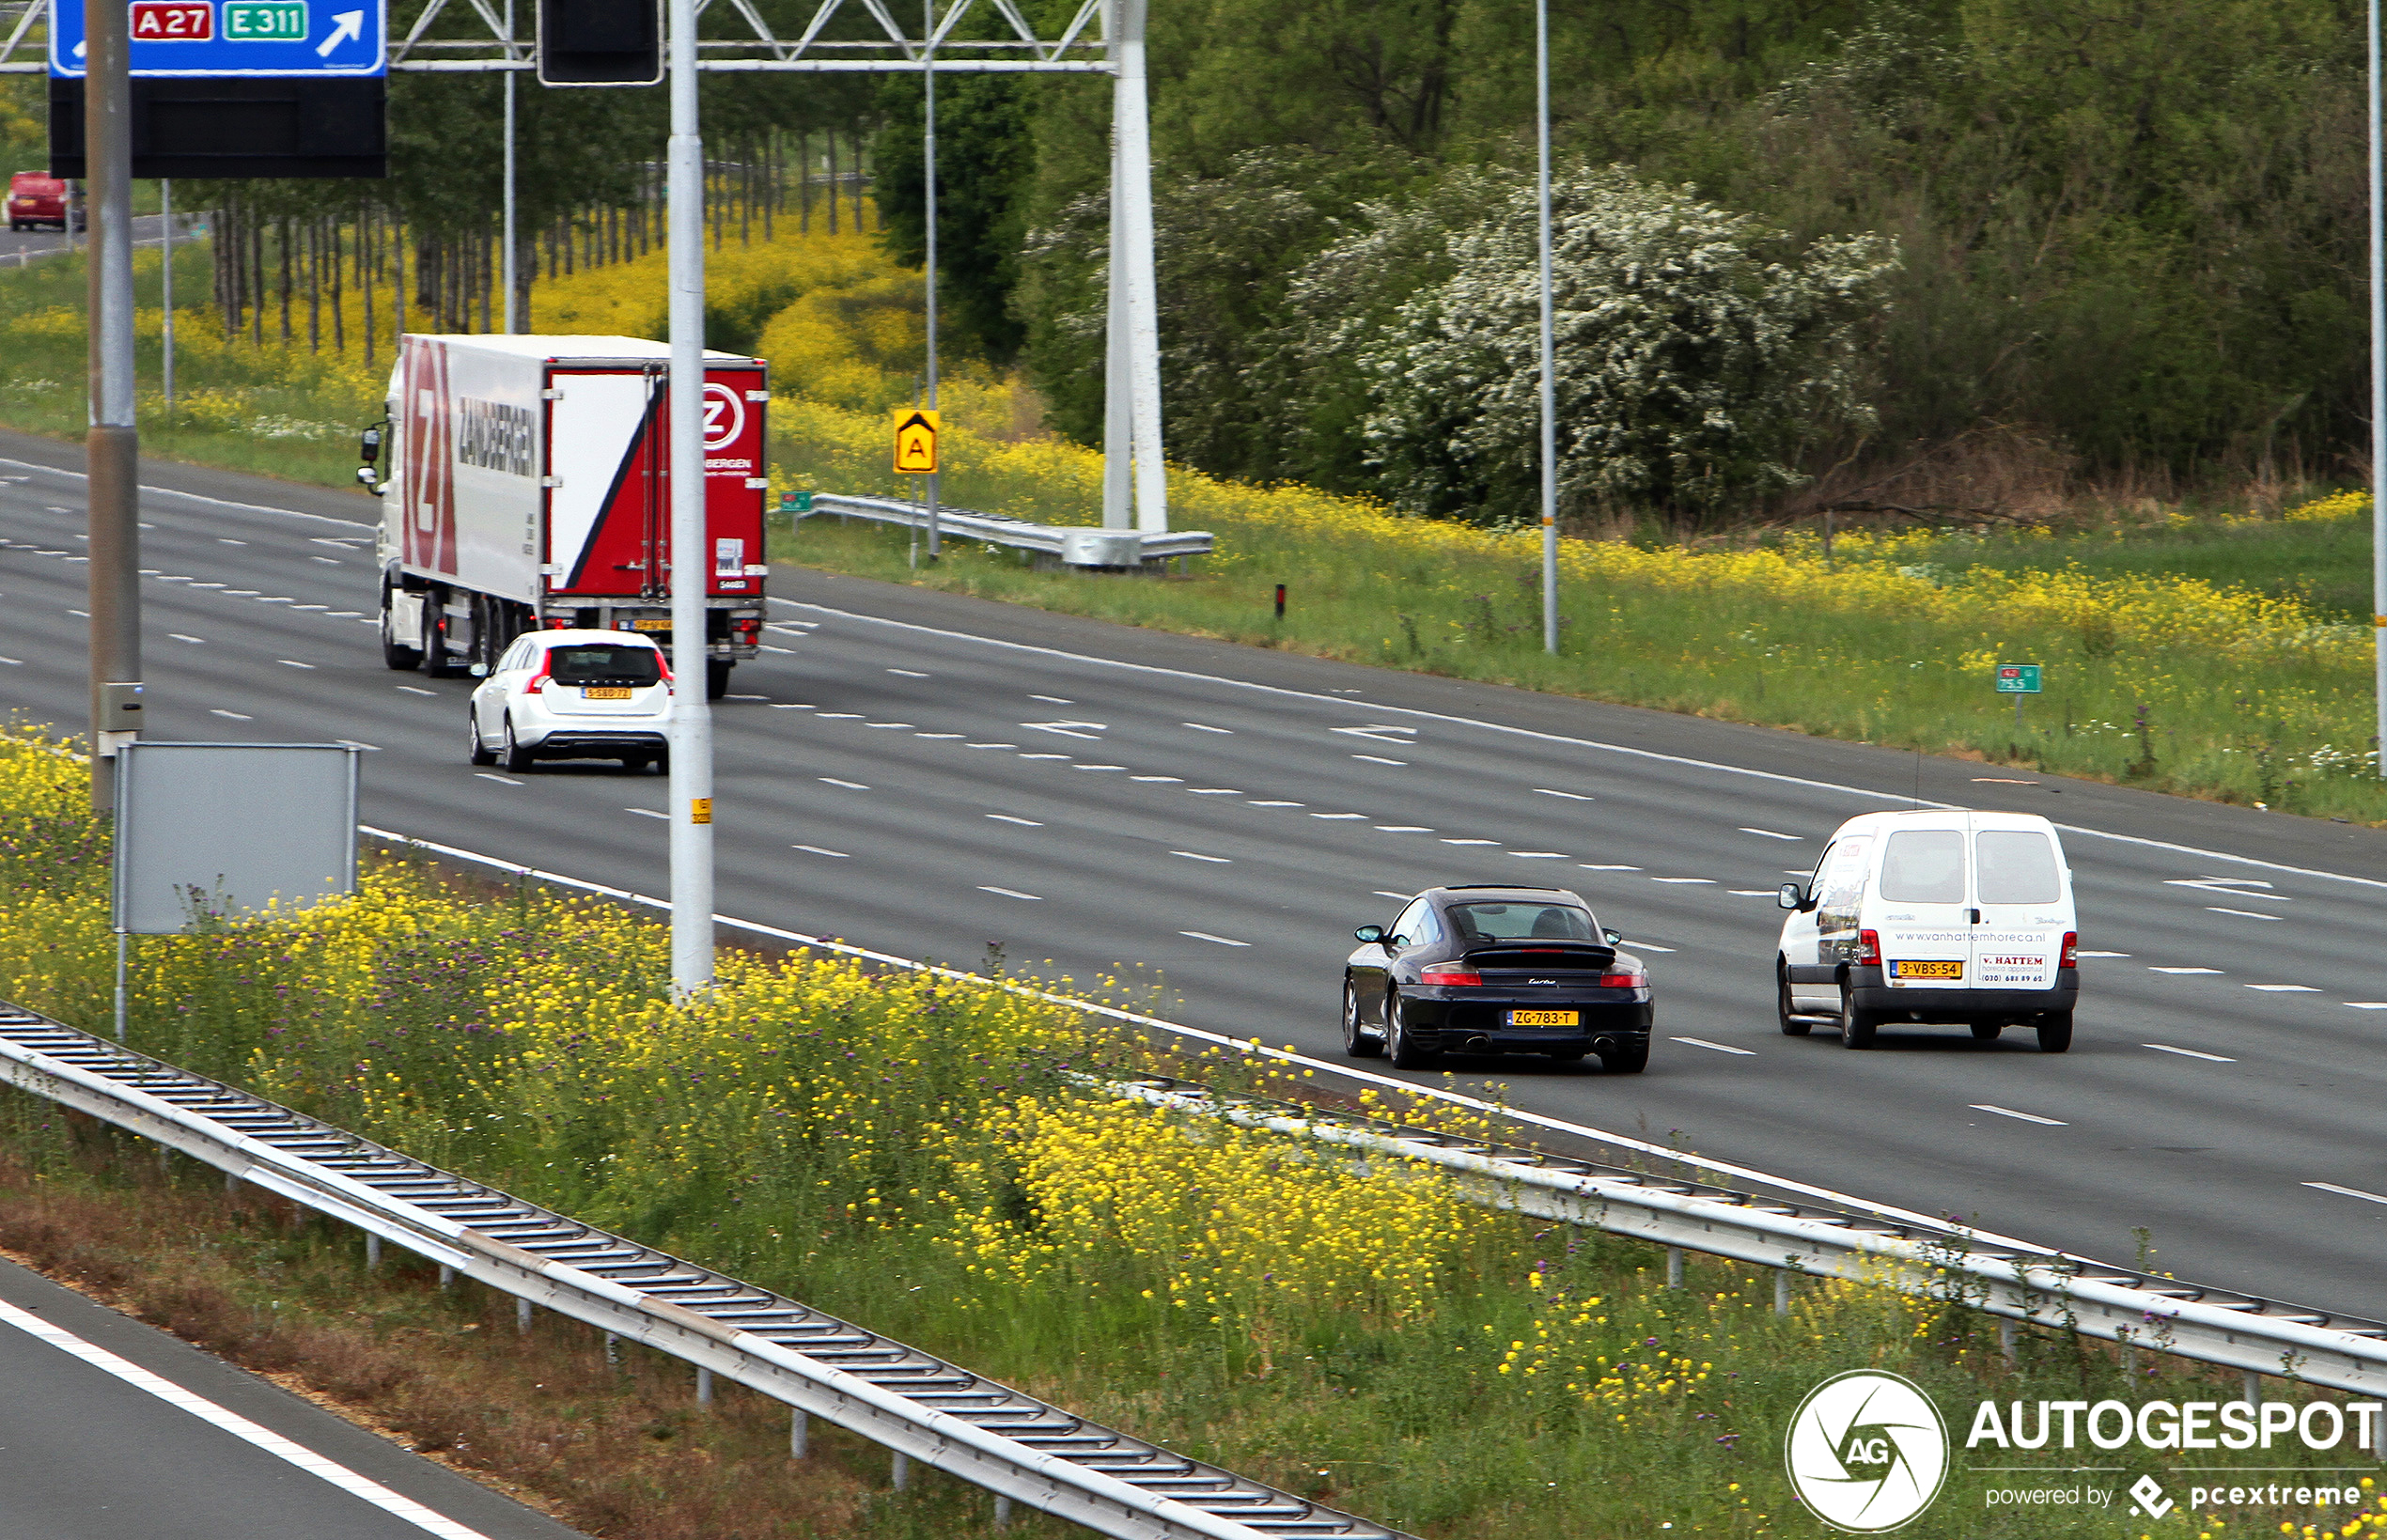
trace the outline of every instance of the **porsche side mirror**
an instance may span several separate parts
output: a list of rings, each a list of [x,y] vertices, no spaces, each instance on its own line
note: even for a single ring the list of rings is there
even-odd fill
[[[1385,933],[1380,926],[1369,925],[1359,927],[1354,933],[1355,939],[1364,943],[1379,943],[1382,941]]]
[[[1624,939],[1620,931],[1611,928],[1603,929],[1602,933],[1607,942],[1612,946],[1621,944]]]

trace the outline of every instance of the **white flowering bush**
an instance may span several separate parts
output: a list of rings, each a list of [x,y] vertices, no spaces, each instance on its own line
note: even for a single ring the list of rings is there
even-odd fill
[[[1553,272],[1558,481],[1562,506],[1653,508],[1693,519],[1800,479],[1792,467],[1802,445],[1869,424],[1861,324],[1879,308],[1881,280],[1897,266],[1894,242],[1875,235],[1824,239],[1792,252],[1783,232],[1699,198],[1693,188],[1649,184],[1613,167],[1569,174],[1553,186]],[[1386,492],[1404,511],[1495,519],[1531,512],[1538,481],[1538,294],[1535,192],[1530,184],[1486,182],[1488,213],[1441,237],[1440,272],[1378,324],[1327,328],[1316,335],[1361,371],[1372,404],[1361,429]],[[1415,247],[1415,211],[1324,251],[1305,274],[1312,294],[1342,288],[1336,269],[1381,265],[1386,245]]]

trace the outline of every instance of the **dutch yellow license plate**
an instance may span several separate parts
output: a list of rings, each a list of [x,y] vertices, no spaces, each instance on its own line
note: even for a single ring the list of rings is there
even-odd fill
[[[1964,964],[1958,960],[1898,960],[1894,963],[1894,977],[1908,978],[1959,979],[1963,976]]]
[[[585,700],[630,700],[632,695],[632,690],[625,687],[584,687],[584,696]]]
[[[1579,1024],[1579,1013],[1571,1010],[1514,1010],[1508,1013],[1509,1025],[1517,1027],[1571,1027]]]
[[[671,621],[666,618],[640,618],[633,621],[634,630],[641,631],[668,631],[671,628]]]

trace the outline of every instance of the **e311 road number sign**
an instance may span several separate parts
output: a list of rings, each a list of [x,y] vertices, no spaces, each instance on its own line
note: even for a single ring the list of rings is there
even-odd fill
[[[305,76],[380,76],[385,74],[385,0],[130,0],[131,73],[145,77]],[[54,0],[49,69],[54,77],[79,78],[84,74],[86,0]]]

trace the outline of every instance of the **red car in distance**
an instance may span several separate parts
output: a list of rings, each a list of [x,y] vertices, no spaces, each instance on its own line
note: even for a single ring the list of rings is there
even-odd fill
[[[9,179],[7,208],[9,230],[17,231],[46,224],[65,230],[72,202],[67,182],[39,170],[15,173]],[[86,228],[85,217],[80,210],[74,210],[76,229]]]

